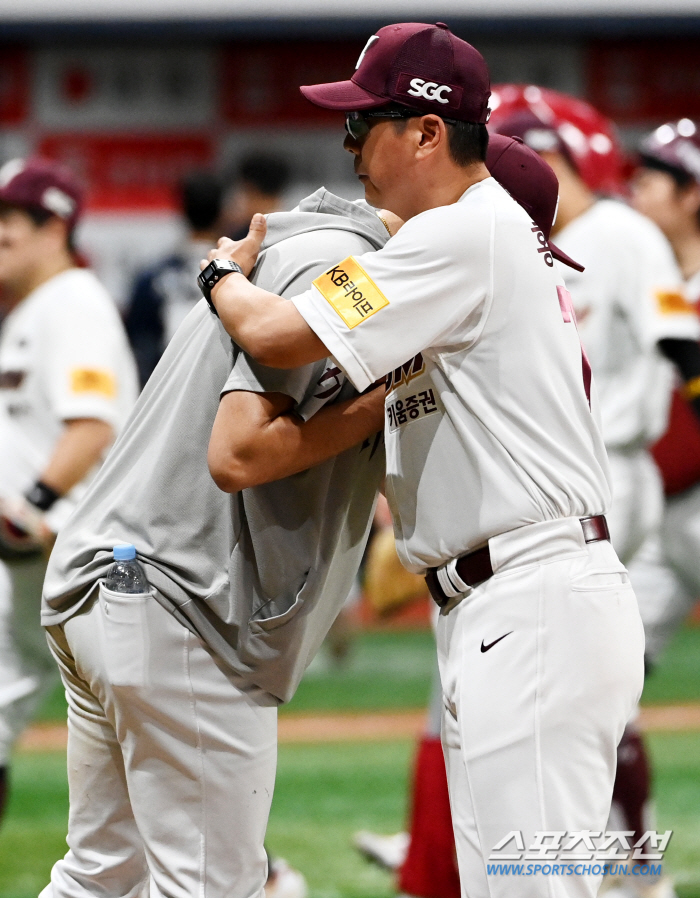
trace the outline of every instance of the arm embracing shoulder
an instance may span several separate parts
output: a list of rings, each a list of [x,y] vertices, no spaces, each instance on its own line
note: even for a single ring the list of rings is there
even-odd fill
[[[283,393],[257,393],[237,390],[225,394],[220,403],[209,444],[208,463],[214,481],[224,492],[236,492],[249,487],[277,480],[305,470],[335,456],[382,429],[384,417],[384,390],[377,389],[343,402],[326,406],[306,422],[293,411],[294,400]]]
[[[212,290],[212,297],[224,328],[244,350],[257,361],[269,367],[287,369],[299,367],[329,356],[328,350],[292,303],[251,283],[241,275],[234,274],[225,278]]]

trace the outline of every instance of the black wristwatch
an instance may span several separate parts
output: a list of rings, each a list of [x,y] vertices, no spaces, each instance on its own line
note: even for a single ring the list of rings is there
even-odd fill
[[[199,275],[197,279],[198,285],[203,296],[208,303],[212,312],[218,317],[218,314],[211,298],[211,292],[214,286],[223,278],[232,273],[244,273],[240,265],[232,261],[218,259],[214,259]]]

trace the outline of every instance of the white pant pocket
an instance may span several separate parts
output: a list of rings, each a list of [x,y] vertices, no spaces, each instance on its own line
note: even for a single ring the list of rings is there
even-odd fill
[[[625,568],[617,571],[593,570],[587,571],[573,578],[571,582],[571,589],[575,592],[595,592],[630,586],[629,576]]]
[[[112,686],[143,687],[147,685],[148,653],[147,624],[147,610],[146,603],[152,600],[152,593],[126,594],[113,593],[100,582],[99,599],[102,615],[101,642],[102,655],[108,680]]]

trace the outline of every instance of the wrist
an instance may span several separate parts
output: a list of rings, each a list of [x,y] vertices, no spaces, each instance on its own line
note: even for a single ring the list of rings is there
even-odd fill
[[[47,512],[61,497],[59,493],[39,479],[35,483],[25,494],[25,499],[36,508],[43,512]]]
[[[213,314],[218,317],[218,313],[214,303],[214,292],[219,286],[223,279],[233,274],[239,274],[245,276],[243,269],[239,264],[232,260],[214,259],[203,269],[197,279],[198,285],[203,296],[208,303]]]
[[[215,306],[215,302],[220,299],[222,286],[224,286],[223,281],[219,281],[214,286],[210,292],[210,304]],[[226,281],[230,284],[235,283],[237,280],[240,284],[240,278],[247,280],[246,276],[241,272],[231,272],[231,276],[227,276]],[[216,313],[218,317],[218,312],[216,312]]]

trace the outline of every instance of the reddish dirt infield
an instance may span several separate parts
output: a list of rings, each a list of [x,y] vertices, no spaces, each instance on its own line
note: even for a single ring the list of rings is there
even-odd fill
[[[281,715],[279,722],[279,742],[285,744],[302,743],[384,741],[416,738],[423,730],[426,715],[424,711],[406,711],[402,712],[361,714]],[[641,728],[646,732],[700,730],[700,703],[654,706],[642,709],[640,720]],[[18,747],[20,751],[43,751],[64,750],[67,742],[67,728],[61,724],[37,724],[28,729],[21,739]]]

